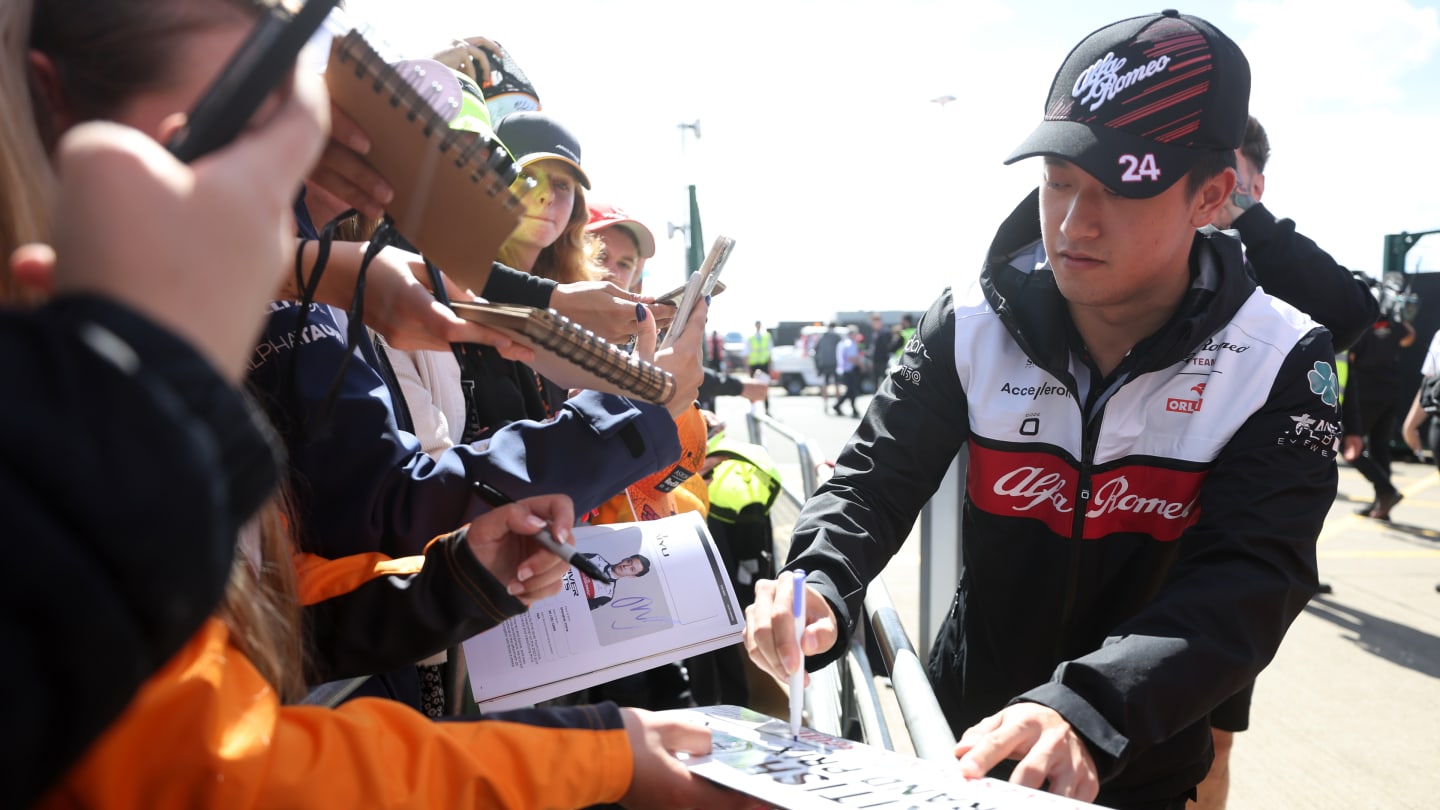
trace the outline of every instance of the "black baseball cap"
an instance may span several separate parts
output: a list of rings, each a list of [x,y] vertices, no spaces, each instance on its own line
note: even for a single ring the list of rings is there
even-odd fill
[[[566,163],[574,169],[581,185],[588,189],[592,186],[587,175],[581,167],[581,149],[578,141],[569,130],[545,113],[537,111],[513,112],[502,118],[496,129],[496,135],[510,152],[518,166],[522,168],[541,160],[553,159]]]
[[[1162,193],[1188,172],[1206,152],[1231,152],[1242,144],[1248,118],[1250,73],[1247,59],[1236,44],[1206,20],[1167,9],[1161,13],[1121,20],[1091,33],[1070,52],[1052,82],[1042,122],[1004,163],[1036,156],[1056,156],[1075,164],[1118,194],[1132,198],[1147,198]]]

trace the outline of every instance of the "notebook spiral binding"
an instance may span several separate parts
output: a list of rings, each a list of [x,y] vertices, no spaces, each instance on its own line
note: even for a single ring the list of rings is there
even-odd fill
[[[531,335],[541,346],[574,362],[586,371],[601,377],[651,402],[667,405],[675,393],[675,381],[673,375],[656,365],[642,361],[552,309],[545,312],[557,328],[550,330],[535,330]]]
[[[675,377],[663,368],[627,352],[586,328],[553,310],[516,305],[456,301],[451,304],[453,311],[461,317],[481,324],[517,333],[533,342],[535,346],[613,385],[626,394],[657,404],[668,405],[678,392]]]
[[[353,61],[356,79],[370,78],[372,90],[376,95],[390,93],[389,104],[394,108],[405,107],[407,122],[423,124],[422,135],[429,140],[438,130],[444,133],[436,147],[440,154],[446,154],[462,140],[469,142],[458,150],[455,160],[456,168],[474,167],[470,175],[471,182],[485,185],[485,191],[492,198],[498,197],[508,212],[520,207],[520,199],[509,193],[510,186],[520,174],[512,158],[498,141],[480,134],[449,129],[448,123],[369,43],[359,32],[352,30],[342,38],[339,47],[340,65]],[[484,159],[477,159],[481,152],[485,152]]]

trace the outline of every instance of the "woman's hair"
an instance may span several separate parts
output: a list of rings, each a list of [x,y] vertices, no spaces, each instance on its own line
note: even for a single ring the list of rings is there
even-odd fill
[[[176,43],[184,37],[228,21],[254,16],[256,5],[235,0],[45,0],[36,6],[28,47],[47,56],[54,65],[59,95],[64,99],[65,113],[74,121],[115,118],[137,95],[167,86],[183,68],[176,57],[180,50]],[[57,116],[45,104],[37,104],[37,125],[47,148],[52,148],[59,134]]]
[[[0,122],[0,178],[4,189],[0,199],[0,300],[8,304],[35,304],[34,295],[17,288],[9,274],[8,258],[17,246],[30,242],[51,242],[50,213],[57,184],[49,159],[61,133],[62,111],[52,109],[29,64],[30,50],[44,54],[55,67],[55,92],[65,100],[64,116],[75,122],[111,118],[136,94],[162,86],[173,77],[174,38],[240,13],[244,4],[225,0],[113,0],[8,0],[0,4],[0,36],[5,60],[0,78],[0,100],[8,112]]]
[[[49,167],[46,151],[36,131],[28,77],[27,47],[32,17],[32,0],[6,0],[0,3],[0,82],[0,107],[10,112],[0,118],[0,304],[34,303],[13,283],[9,271],[9,257],[18,246],[31,242],[49,242],[51,234],[49,212],[55,193],[55,176]]]
[[[542,249],[535,260],[534,266],[528,269],[531,274],[563,283],[594,280],[603,277],[603,270],[597,260],[599,249],[598,239],[585,231],[589,215],[583,187],[577,181],[574,191],[574,202],[568,223],[554,243]],[[508,238],[499,250],[498,261],[519,269],[514,244]]]
[[[229,629],[232,642],[240,649],[286,704],[297,702],[308,692],[304,675],[306,659],[302,617],[297,595],[297,576],[294,558],[293,525],[288,499],[282,490],[267,501],[241,534],[227,587],[215,614]]]
[[[6,226],[10,227],[11,161],[22,159],[10,142],[29,140],[38,174],[54,184],[48,156],[61,134],[62,121],[83,121],[116,117],[139,95],[164,87],[183,67],[176,58],[180,38],[225,22],[253,16],[260,6],[245,0],[44,0],[35,7],[27,47],[45,54],[53,64],[64,114],[50,108],[28,69],[30,99],[9,109],[33,109],[34,116],[7,116],[0,129],[6,139],[3,163],[6,173]],[[304,697],[304,645],[293,556],[293,525],[287,525],[287,500],[282,491],[266,504],[242,534],[255,539],[239,542],[227,589],[214,615],[226,624],[234,642],[286,702]],[[7,54],[25,70],[27,48],[10,48],[10,16],[27,17],[16,7],[30,8],[30,0],[0,0],[0,14],[4,15]],[[35,189],[23,190],[20,202],[45,210]],[[20,238],[44,239],[49,235],[43,224]],[[12,93],[11,75],[6,73],[3,93]],[[19,130],[28,130],[28,138],[18,137]]]

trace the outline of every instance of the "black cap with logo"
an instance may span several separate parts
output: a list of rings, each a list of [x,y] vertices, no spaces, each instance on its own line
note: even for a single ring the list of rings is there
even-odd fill
[[[589,178],[581,167],[581,150],[579,142],[569,130],[547,114],[539,111],[513,112],[505,116],[496,128],[496,135],[506,147],[522,169],[534,163],[544,160],[557,160],[566,164],[573,169],[581,185],[587,189],[591,188]]]
[[[1052,82],[1043,121],[1005,162],[1010,163],[1033,156],[1054,156],[1070,161],[1119,194],[1133,198],[1150,198],[1168,189],[1197,163],[1204,151],[1232,151],[1241,145],[1247,124],[1250,77],[1248,61],[1234,42],[1204,19],[1169,10],[1160,13],[1123,20],[1094,31],[1071,51]]]

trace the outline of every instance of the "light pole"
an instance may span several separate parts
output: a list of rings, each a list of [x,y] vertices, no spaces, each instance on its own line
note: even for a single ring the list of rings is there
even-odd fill
[[[688,186],[689,224],[684,228],[687,239],[686,264],[686,278],[698,270],[703,262],[703,253],[701,229],[695,183],[691,182]],[[697,140],[701,137],[700,119],[688,123],[684,122],[677,124],[681,138],[681,152],[683,165],[687,131],[692,132]],[[683,228],[673,225],[669,233],[673,236],[674,231]]]

